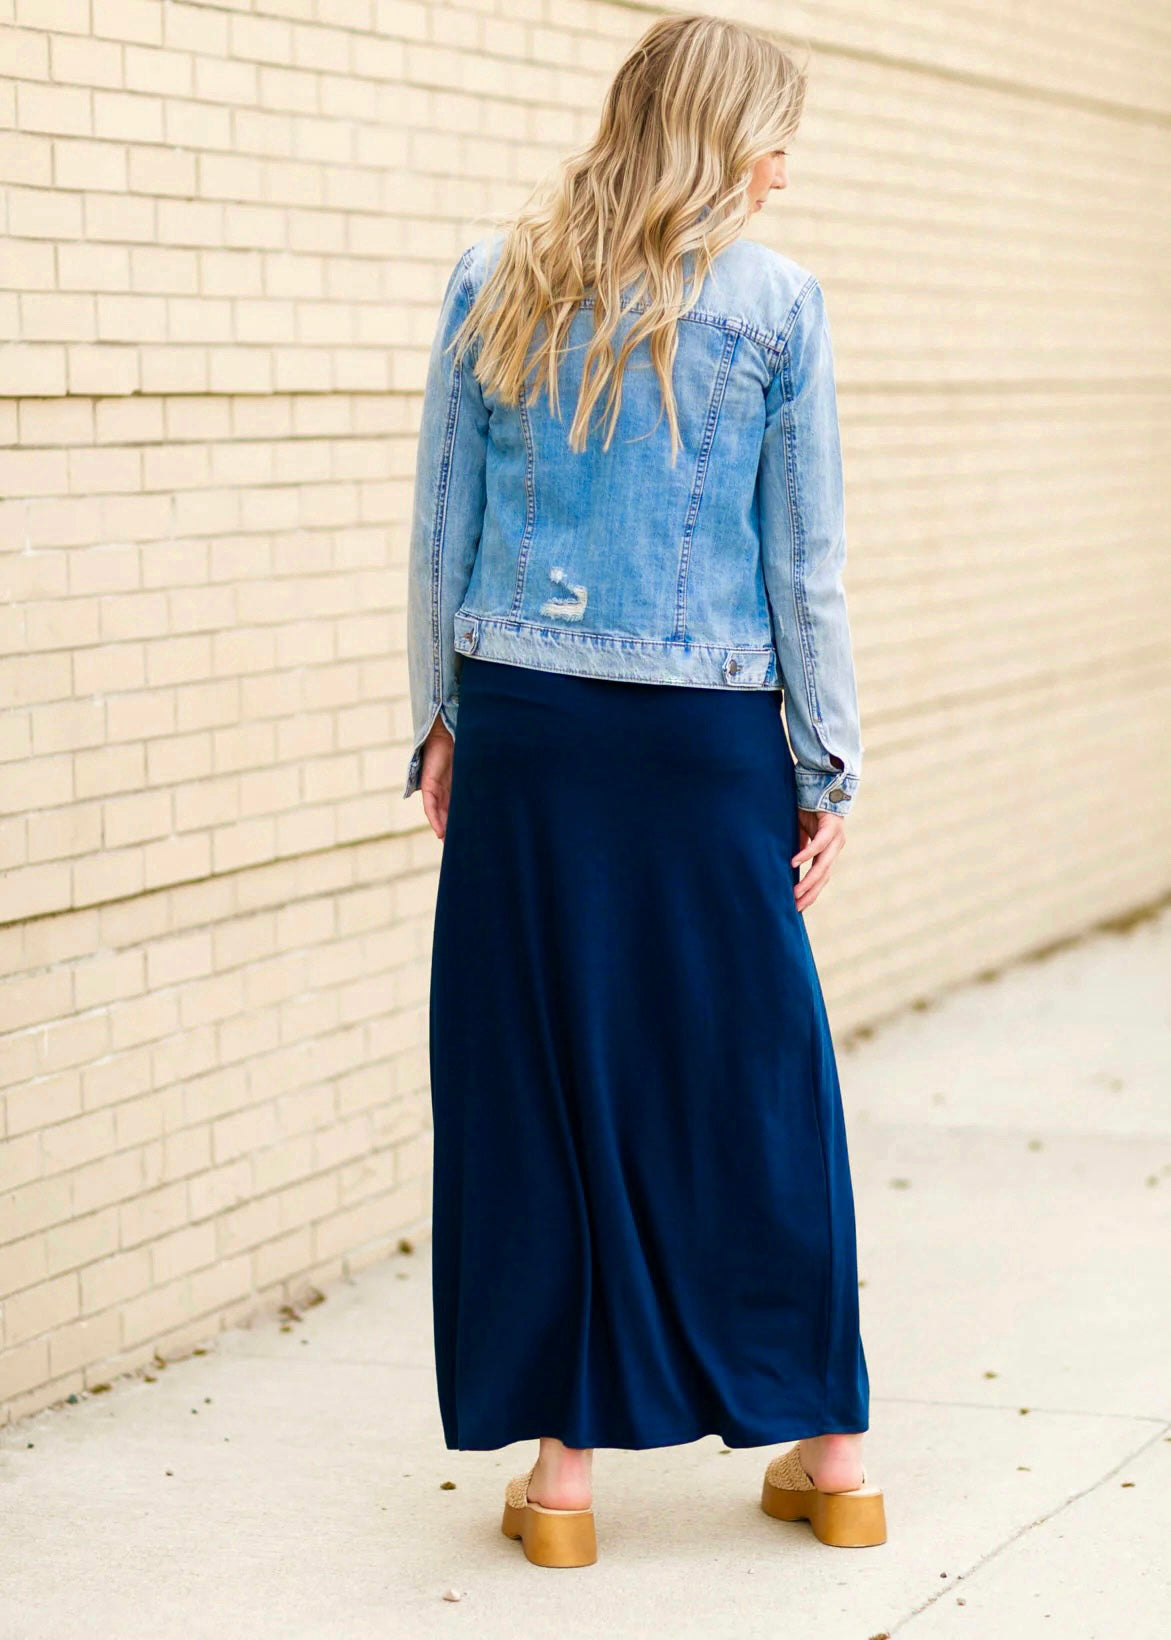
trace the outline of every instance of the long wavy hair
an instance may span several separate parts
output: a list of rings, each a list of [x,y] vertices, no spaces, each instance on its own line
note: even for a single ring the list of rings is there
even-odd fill
[[[803,111],[807,71],[766,35],[722,18],[686,12],[665,16],[649,26],[619,67],[607,91],[598,130],[589,143],[570,153],[512,217],[494,219],[507,229],[501,255],[452,342],[458,357],[478,340],[474,369],[482,387],[509,405],[518,403],[532,375],[537,396],[544,385],[552,414],[560,418],[559,367],[574,312],[587,293],[594,297],[594,324],[568,440],[571,450],[584,450],[594,406],[606,391],[608,420],[603,448],[609,448],[620,410],[622,372],[633,349],[647,338],[670,428],[672,464],[680,444],[672,376],[677,344],[677,319],[694,305],[714,256],[741,233],[751,213],[748,185],[755,163],[791,140]],[[640,308],[616,355],[613,341],[622,317]],[[684,257],[696,252],[690,286],[684,279]]]

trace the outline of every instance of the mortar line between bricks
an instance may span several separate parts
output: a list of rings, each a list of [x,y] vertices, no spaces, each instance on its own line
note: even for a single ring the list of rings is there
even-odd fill
[[[375,832],[310,849],[275,856],[172,880],[77,905],[58,906],[15,917],[0,915],[0,932],[10,928],[35,925],[71,916],[78,916],[155,898],[173,892],[300,864],[329,856],[382,845],[410,837],[426,828],[426,820],[420,820],[419,824],[396,831]],[[331,894],[341,894],[367,885],[352,882],[325,888],[306,888],[303,899],[319,899]],[[211,926],[239,915],[249,915],[265,907],[262,901],[182,930],[187,933],[197,927]],[[429,864],[396,874],[394,878],[431,872],[436,868]],[[286,897],[272,903],[292,904]]]
[[[1157,1431],[1128,1453],[1098,1479],[1067,1498],[1044,1515],[1026,1523],[978,1559],[972,1566],[949,1581],[947,1588],[938,1589],[920,1605],[898,1620],[887,1633],[892,1636],[909,1626],[916,1618],[986,1567],[1025,1535],[1050,1523],[1077,1502],[1095,1492],[1162,1439],[1171,1434],[1171,1424],[1165,1421]]]

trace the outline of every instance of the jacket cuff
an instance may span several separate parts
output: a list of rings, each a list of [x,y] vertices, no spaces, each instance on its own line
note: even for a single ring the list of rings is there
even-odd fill
[[[403,800],[409,797],[419,789],[422,757],[421,746],[413,748],[409,761],[406,778],[402,794]]]
[[[798,806],[804,810],[829,812],[845,815],[849,813],[853,803],[859,782],[857,776],[843,773],[827,777],[823,771],[810,771],[796,767],[795,774]]]
[[[450,733],[455,737],[458,702],[454,699],[444,703],[433,703],[428,710],[425,723],[416,737],[410,754],[404,786],[401,794],[403,799],[410,797],[420,786],[423,746],[432,729],[437,715],[441,716]]]

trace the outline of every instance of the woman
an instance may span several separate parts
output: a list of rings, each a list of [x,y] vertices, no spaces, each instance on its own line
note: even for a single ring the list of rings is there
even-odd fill
[[[732,1447],[798,1441],[765,1470],[762,1506],[841,1545],[884,1541],[883,1496],[861,1467],[869,1384],[859,1330],[853,1204],[841,1098],[824,1002],[803,921],[841,851],[862,757],[842,568],[845,550],[839,441],[830,339],[819,281],[794,261],[739,236],[749,218],[786,179],[786,150],[803,108],[805,73],[766,37],[715,17],[677,14],[650,26],[612,80],[597,134],[507,226],[468,247],[449,276],[425,388],[410,554],[408,650],[415,735],[406,781],[444,845],[435,911],[429,1039],[434,1130],[434,1339],[440,1408],[448,1448],[479,1451],[537,1438],[536,1462],[507,1485],[503,1527],[539,1565],[585,1565],[597,1558],[590,1480],[593,1448],[682,1444],[716,1432]]]

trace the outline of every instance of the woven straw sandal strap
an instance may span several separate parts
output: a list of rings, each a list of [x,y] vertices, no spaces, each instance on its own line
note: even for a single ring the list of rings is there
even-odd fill
[[[769,1464],[766,1470],[766,1478],[771,1485],[784,1490],[799,1491],[814,1489],[814,1484],[801,1463],[798,1446],[794,1446],[784,1453],[777,1456]]]
[[[527,1495],[530,1482],[536,1467],[536,1460],[527,1472],[513,1477],[507,1482],[505,1503],[510,1507],[519,1510],[526,1507],[528,1500]]]
[[[766,1478],[770,1484],[782,1490],[793,1491],[816,1490],[815,1483],[805,1470],[800,1458],[799,1446],[794,1446],[786,1452],[773,1459],[766,1469]],[[861,1485],[867,1485],[867,1474],[864,1466]]]

